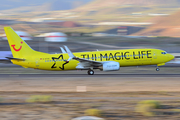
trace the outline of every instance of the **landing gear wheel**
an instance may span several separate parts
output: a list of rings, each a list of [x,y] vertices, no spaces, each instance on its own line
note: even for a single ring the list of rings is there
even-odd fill
[[[156,71],[159,71],[161,69],[157,68],[156,67]]]
[[[94,75],[94,71],[92,70],[88,70],[87,74],[88,72],[88,75]]]

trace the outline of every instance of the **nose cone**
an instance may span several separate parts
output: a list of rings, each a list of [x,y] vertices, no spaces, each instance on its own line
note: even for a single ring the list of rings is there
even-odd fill
[[[175,57],[173,55],[169,54],[168,57],[169,61],[174,59]]]

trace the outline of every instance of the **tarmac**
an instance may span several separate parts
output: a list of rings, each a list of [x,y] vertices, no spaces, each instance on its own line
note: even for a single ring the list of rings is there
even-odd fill
[[[3,78],[10,78],[14,77],[19,78],[26,78],[26,77],[30,78],[28,77],[33,78],[39,78],[43,77],[48,78],[46,77],[50,78],[55,77],[63,78],[61,77],[74,78],[82,77],[85,78],[105,78],[103,77],[109,78],[124,77],[128,78],[141,77],[172,77],[170,78],[175,77],[180,77],[180,74],[157,74],[159,73],[155,74],[105,74],[105,73],[90,75],[84,74],[80,74],[76,73],[78,74],[0,74],[0,77]]]

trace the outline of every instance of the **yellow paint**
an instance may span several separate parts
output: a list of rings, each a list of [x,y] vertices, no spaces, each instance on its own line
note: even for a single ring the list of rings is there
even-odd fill
[[[70,60],[67,64],[66,60],[67,61],[69,57],[67,53],[59,54],[52,54],[44,53],[32,50],[26,43],[26,42],[21,39],[14,31],[11,27],[5,27],[4,29],[7,37],[8,39],[9,45],[12,52],[14,58],[18,58],[25,59],[25,61],[15,60],[16,59],[11,60],[14,64],[22,66],[26,68],[32,68],[46,70],[57,70],[55,71],[64,70],[75,70],[77,65],[78,65],[79,61],[75,60]],[[159,65],[157,66],[163,65],[167,62],[175,58],[174,57],[174,56],[165,52],[165,51],[157,49],[128,49],[124,50],[120,50],[102,51],[82,52],[79,52],[73,53],[76,57],[83,58],[87,59],[101,62],[104,61],[112,61],[119,62],[121,67],[130,66],[152,65]]]
[[[164,63],[160,63],[162,64],[157,64],[157,66],[162,66],[166,64]]]

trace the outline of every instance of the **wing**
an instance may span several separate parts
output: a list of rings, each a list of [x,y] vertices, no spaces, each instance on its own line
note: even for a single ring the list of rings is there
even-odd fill
[[[69,56],[69,57],[68,61],[72,59],[76,60],[80,62],[76,68],[79,69],[85,69],[94,68],[102,66],[103,62],[90,60],[88,59],[81,58],[74,56],[74,55],[69,49],[67,46],[64,46],[66,51],[67,51],[67,52]]]
[[[102,62],[90,60],[76,57],[72,58],[80,62],[81,63],[87,64],[88,65],[93,67],[97,66],[95,67],[102,66]]]

